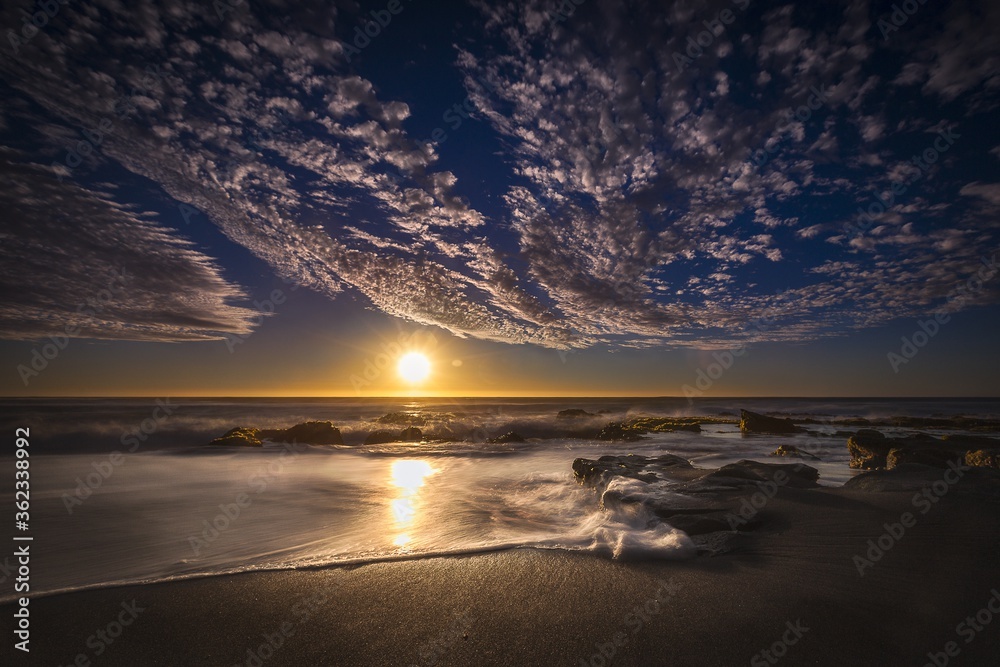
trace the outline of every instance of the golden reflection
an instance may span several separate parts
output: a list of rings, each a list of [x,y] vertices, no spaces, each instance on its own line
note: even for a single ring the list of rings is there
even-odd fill
[[[398,529],[407,529],[411,527],[416,517],[417,511],[417,498],[420,488],[424,486],[427,477],[438,471],[425,461],[419,460],[405,459],[392,462],[390,483],[399,489],[399,495],[391,501],[390,508]],[[393,539],[393,544],[404,549],[412,539],[410,532],[402,532]]]

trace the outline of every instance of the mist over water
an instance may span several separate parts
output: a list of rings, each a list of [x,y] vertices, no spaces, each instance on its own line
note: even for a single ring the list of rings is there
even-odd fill
[[[747,458],[765,461],[778,444],[793,444],[820,456],[821,484],[841,484],[851,476],[844,437],[828,426],[810,426],[818,434],[742,437],[736,424],[704,424],[701,432],[653,433],[640,442],[604,443],[573,435],[628,416],[738,416],[740,408],[815,417],[965,416],[998,417],[998,401],[730,399],[689,403],[684,399],[425,400],[410,402],[375,400],[170,400],[6,400],[0,418],[7,429],[31,427],[32,594],[137,581],[149,581],[259,569],[292,568],[523,547],[583,550],[620,558],[691,558],[696,551],[689,537],[652,516],[640,505],[603,507],[599,490],[576,483],[571,467],[574,458],[626,453],[681,455],[698,467],[713,468]],[[347,447],[273,445],[260,449],[207,449],[203,445],[234,426],[287,427],[307,420],[332,420],[341,428]],[[426,438],[453,438],[457,441],[361,446],[367,432],[386,427],[374,420],[395,410],[419,413],[427,420],[420,426]],[[492,445],[485,440],[517,430],[528,442]],[[576,419],[557,418],[558,410],[579,407],[595,415]],[[4,475],[1,487],[5,500],[13,502],[13,475]]]

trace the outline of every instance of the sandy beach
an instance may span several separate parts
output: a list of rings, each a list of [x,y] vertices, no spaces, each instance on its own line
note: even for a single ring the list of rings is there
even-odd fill
[[[703,665],[869,665],[934,664],[979,665],[992,664],[1000,648],[1000,623],[982,622],[1000,608],[996,537],[1000,532],[998,504],[959,492],[947,493],[923,515],[909,492],[784,489],[759,511],[765,527],[739,537],[729,554],[678,562],[650,561],[621,562],[591,555],[541,550],[521,550],[337,568],[248,574],[48,596],[32,601],[32,665]],[[915,516],[915,523],[860,575],[857,561],[905,512]],[[128,623],[114,639],[116,619]]]

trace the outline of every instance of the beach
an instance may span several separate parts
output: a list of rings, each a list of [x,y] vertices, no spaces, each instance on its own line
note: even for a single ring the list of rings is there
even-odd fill
[[[936,653],[940,664],[991,665],[1000,649],[1000,622],[959,633],[955,628],[987,607],[1000,585],[996,561],[996,535],[1000,533],[1000,505],[960,491],[961,481],[922,515],[911,493],[783,488],[760,510],[763,528],[742,534],[729,553],[683,561],[617,561],[588,554],[529,549],[308,570],[257,573],[103,589],[43,597],[31,602],[33,631],[31,664],[167,665],[768,665],[923,665]],[[907,511],[917,519],[862,576],[855,560]],[[123,604],[141,610],[110,644],[91,636],[125,613]]]

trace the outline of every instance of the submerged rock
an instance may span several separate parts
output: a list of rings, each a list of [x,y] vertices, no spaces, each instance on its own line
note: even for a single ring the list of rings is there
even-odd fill
[[[740,428],[741,432],[752,434],[781,434],[800,433],[804,430],[794,424],[790,419],[770,417],[745,410],[741,410]]]
[[[403,425],[414,426],[424,426],[426,423],[426,418],[418,414],[402,412],[390,412],[378,418],[376,421],[381,424]]]
[[[582,409],[566,409],[558,411],[557,415],[558,418],[577,418],[595,416],[595,414],[586,411]]]
[[[518,433],[513,431],[511,431],[497,437],[488,439],[487,442],[494,444],[519,443],[525,442],[525,438]]]
[[[793,445],[788,445],[782,444],[769,456],[776,456],[800,458],[806,458],[812,460],[821,460],[820,457],[804,451]]]
[[[213,440],[208,444],[211,446],[226,446],[249,447],[262,447],[263,443],[260,437],[260,433],[259,429],[248,427],[236,427],[227,432],[222,436]]]

